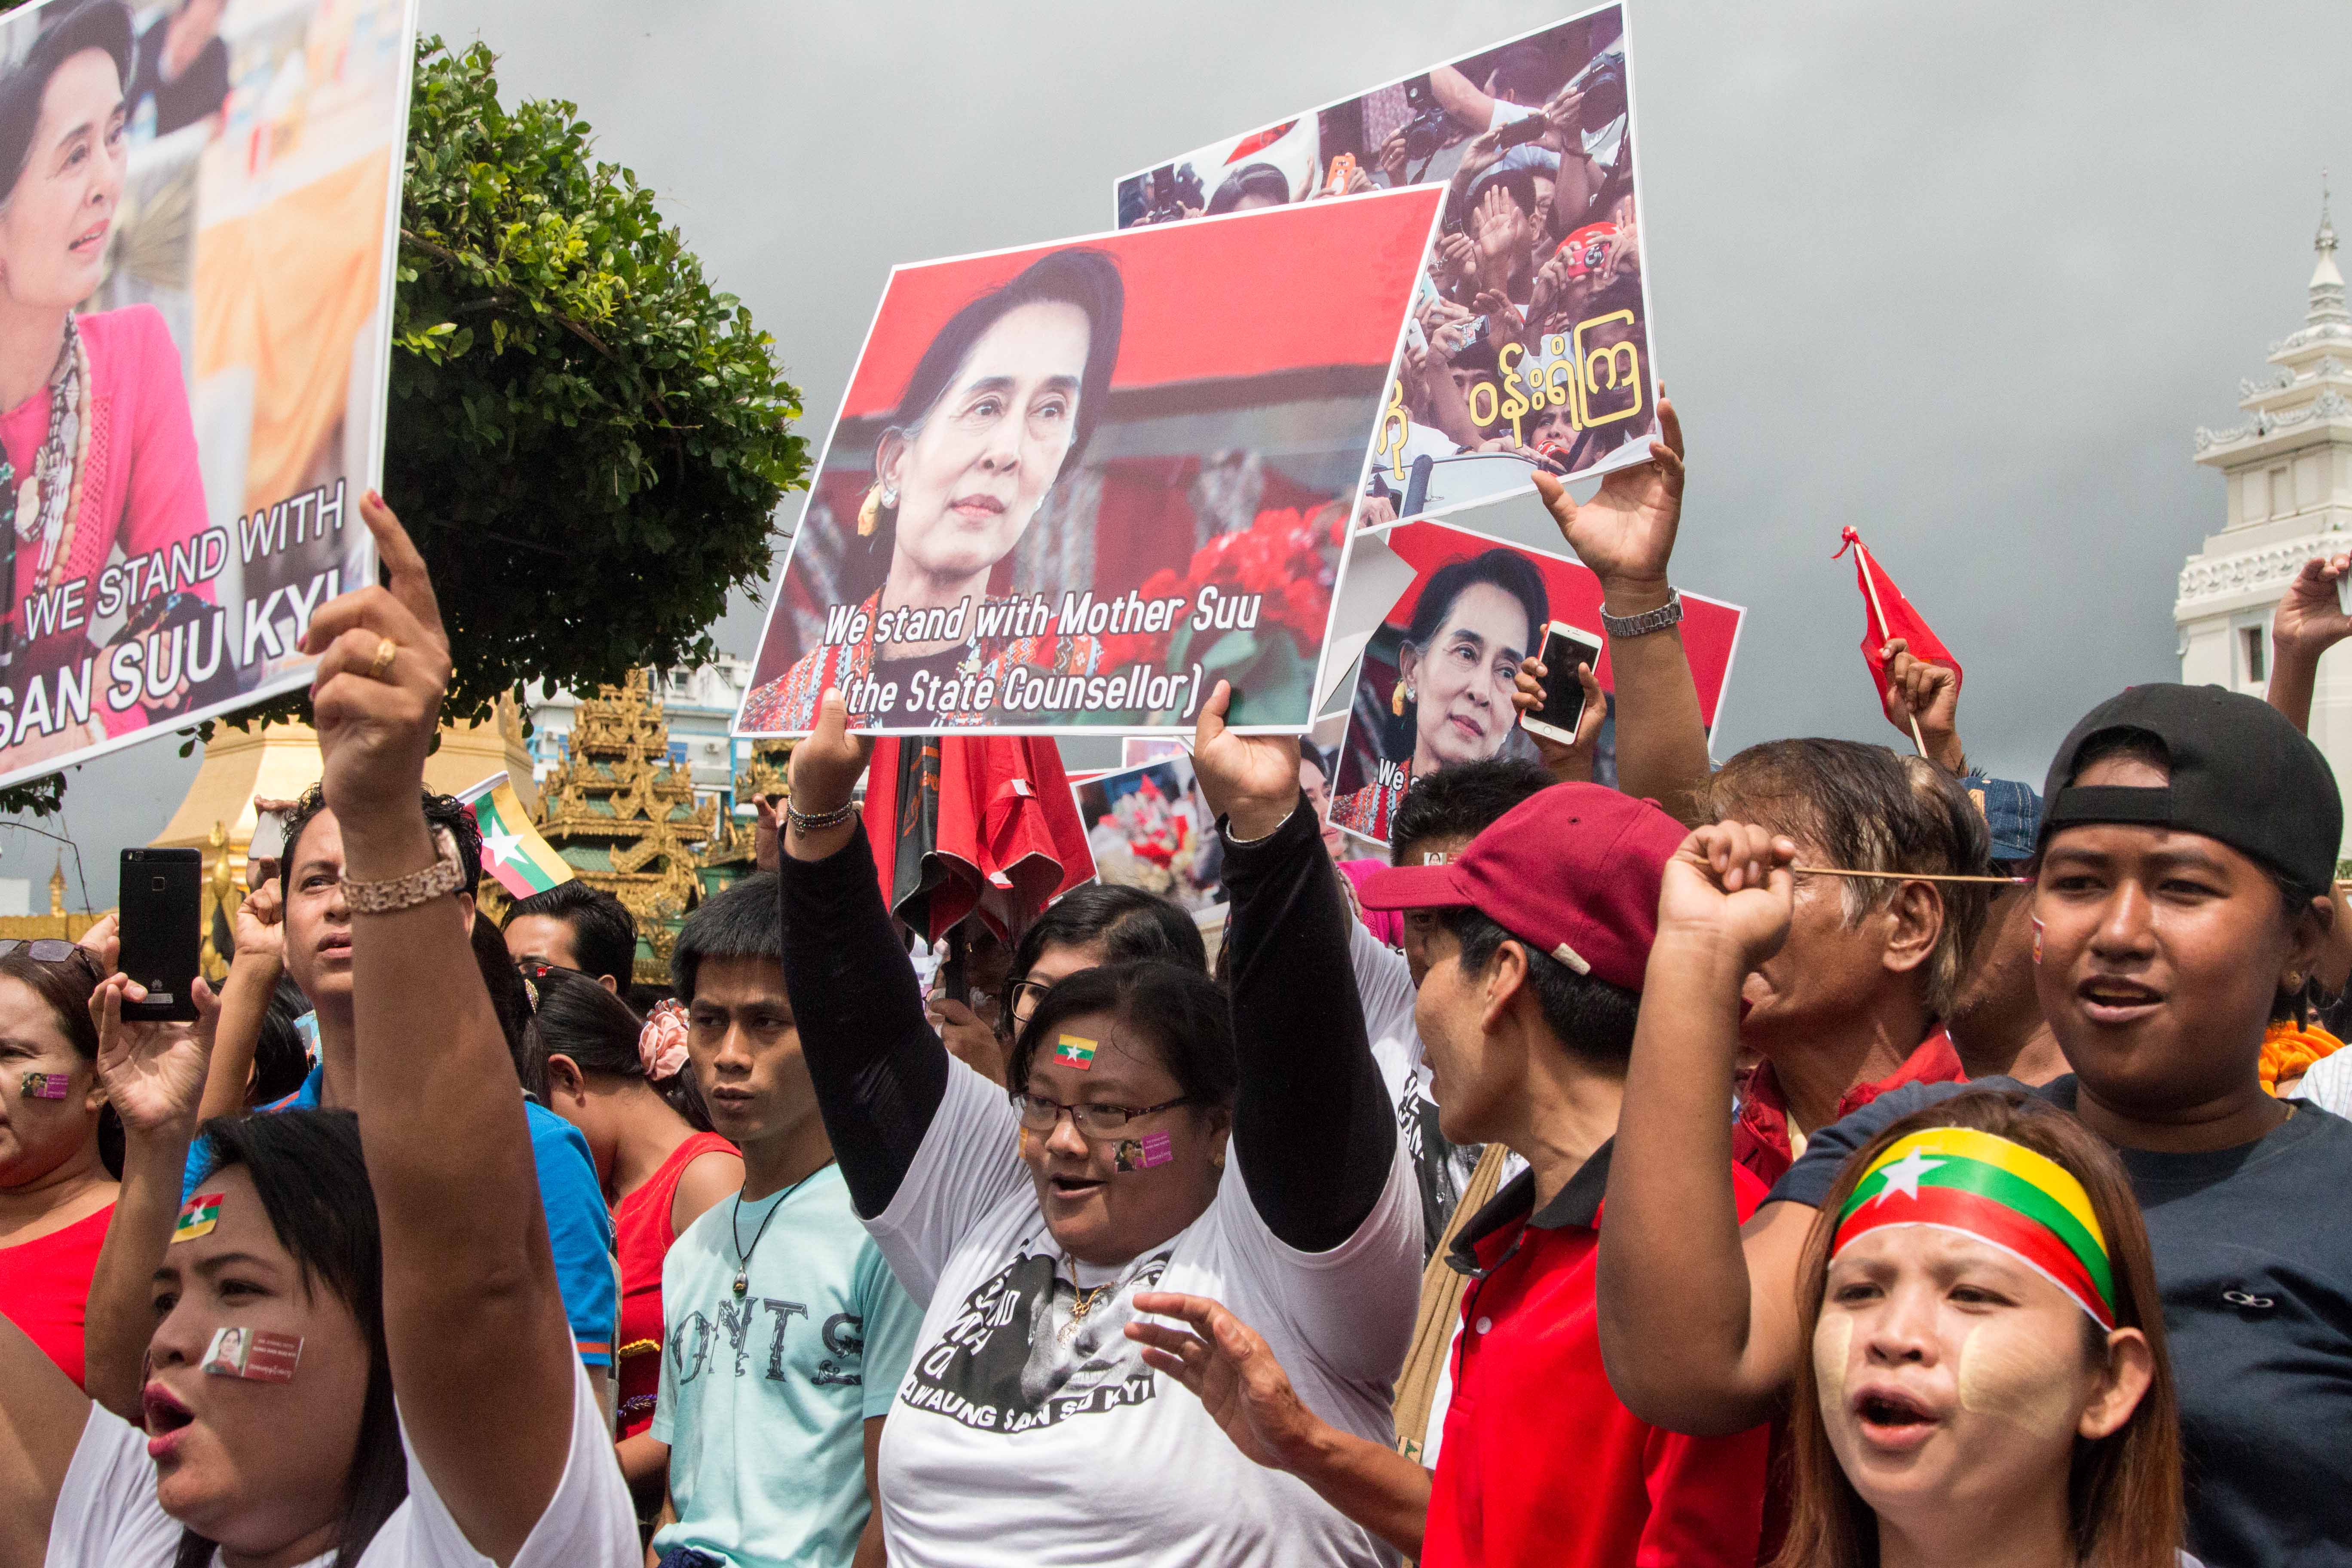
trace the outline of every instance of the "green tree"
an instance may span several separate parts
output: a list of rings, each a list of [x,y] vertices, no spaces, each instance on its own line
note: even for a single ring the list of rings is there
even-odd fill
[[[809,452],[790,424],[802,411],[798,391],[782,378],[772,341],[736,298],[711,289],[698,262],[630,171],[593,159],[590,130],[572,103],[550,99],[503,108],[488,47],[452,53],[436,37],[423,42],[415,65],[398,253],[384,491],[429,560],[453,643],[452,718],[481,717],[500,692],[543,680],[579,689],[620,680],[631,666],[694,664],[717,654],[709,632],[732,590],[762,585],[772,566],[772,515],[783,493],[806,482]],[[0,809],[47,814],[63,798],[62,774],[0,792]],[[307,695],[298,691],[222,720],[237,727],[307,714]]]

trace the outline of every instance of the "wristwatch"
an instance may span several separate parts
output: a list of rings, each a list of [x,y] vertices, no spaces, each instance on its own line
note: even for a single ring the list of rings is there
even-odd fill
[[[1678,590],[1670,589],[1668,602],[1658,607],[1632,616],[1622,617],[1612,616],[1603,607],[1601,616],[1603,630],[1609,637],[1632,638],[1660,631],[1679,624],[1684,617],[1684,607]]]
[[[447,828],[436,826],[433,830],[437,859],[431,867],[394,879],[368,881],[341,879],[341,884],[346,905],[352,913],[381,913],[396,912],[463,889],[466,880],[463,864],[453,836]]]

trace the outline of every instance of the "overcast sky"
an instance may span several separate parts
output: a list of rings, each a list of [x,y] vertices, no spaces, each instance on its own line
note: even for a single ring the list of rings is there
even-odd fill
[[[2189,460],[2193,427],[2235,422],[2235,384],[2302,319],[2323,166],[2352,188],[2352,121],[2344,110],[2352,9],[2340,2],[2219,6],[2158,0],[2129,6],[1627,2],[1656,355],[1691,439],[1691,487],[1674,573],[1680,584],[1749,606],[1715,752],[1792,733],[1890,740],[1857,651],[1864,616],[1849,565],[1830,563],[1841,526],[1854,525],[1967,667],[1961,729],[1972,759],[2037,783],[2058,738],[2085,709],[2130,681],[2179,676],[2171,605],[2181,561],[2221,521],[2221,481]],[[505,95],[571,98],[597,132],[599,155],[635,169],[721,286],[749,303],[805,396],[811,447],[821,441],[890,264],[1103,230],[1118,174],[1567,16],[1579,6],[1475,0],[423,0],[425,28],[498,50]],[[159,832],[194,769],[169,740],[79,770],[67,808],[100,903],[111,902],[114,851]],[[1454,520],[1528,541],[1558,537],[1526,500]],[[55,847],[0,834],[0,875],[47,878]],[[760,615],[739,605],[723,640],[748,655]]]

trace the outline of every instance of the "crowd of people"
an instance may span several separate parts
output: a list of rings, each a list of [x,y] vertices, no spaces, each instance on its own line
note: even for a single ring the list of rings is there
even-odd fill
[[[619,901],[575,881],[487,918],[472,817],[421,784],[450,665],[430,582],[397,520],[365,502],[388,580],[324,605],[307,636],[324,772],[238,912],[228,976],[184,1026],[127,1017],[115,929],[0,951],[0,1559],[33,1564],[247,1565],[1342,1564],[2264,1565],[2352,1559],[2352,1502],[2335,1479],[2352,1419],[2352,1227],[2325,1195],[2352,1174],[2336,1033],[2352,984],[2336,781],[2304,731],[2316,659],[2352,629],[2334,593],[2352,557],[2312,562],[2276,612],[2272,700],[2157,682],[2103,701],[2058,742],[2039,787],[1969,765],[1954,672],[1889,645],[1884,702],[1901,745],[1789,738],[1710,763],[1669,579],[1685,470],[1671,407],[1648,463],[1613,473],[1591,502],[1540,486],[1567,544],[1602,581],[1614,689],[1569,742],[1416,775],[1392,805],[1386,864],[1340,863],[1319,757],[1294,738],[1230,731],[1223,686],[1204,704],[1191,752],[1225,905],[1221,933],[1146,889],[1082,884],[975,964],[969,997],[928,994],[879,884],[857,803],[870,749],[829,689],[759,838],[761,867],[687,916],[659,995],[635,984],[640,936]],[[1523,710],[1571,674],[1526,658],[1509,682]],[[1613,712],[1617,788],[1592,782],[1601,713]]]

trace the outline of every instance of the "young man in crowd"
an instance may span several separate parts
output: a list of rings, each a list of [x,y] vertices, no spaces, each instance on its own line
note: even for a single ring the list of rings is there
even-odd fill
[[[609,991],[627,996],[639,939],[634,916],[615,896],[576,879],[515,902],[502,928],[508,951],[517,963],[532,961],[574,970],[594,978]]]
[[[1668,1563],[1743,1563],[1754,1561],[1762,1526],[1769,1429],[1696,1439],[1645,1426],[1614,1397],[1601,1365],[1594,1293],[1600,1210],[1664,868],[1684,837],[1684,828],[1654,805],[1594,784],[1549,787],[1509,811],[1451,860],[1381,872],[1364,889],[1366,907],[1401,909],[1424,922],[1417,1017],[1448,1139],[1506,1143],[1528,1165],[1461,1227],[1448,1258],[1467,1279],[1453,1396],[1433,1474],[1412,1458],[1330,1427],[1299,1403],[1260,1336],[1216,1302],[1191,1296],[1138,1298],[1142,1310],[1183,1320],[1192,1331],[1142,1323],[1130,1328],[1158,1367],[1200,1394],[1245,1454],[1305,1479],[1324,1500],[1429,1568],[1616,1567]],[[1763,1198],[1763,1184],[1734,1167],[1743,1213]]]
[[[740,1194],[710,1208],[676,1241],[663,1265],[665,1337],[658,1398],[650,1431],[622,1444],[623,1467],[634,1479],[667,1468],[677,1517],[654,1538],[666,1568],[879,1567],[884,1554],[874,1478],[881,1429],[910,1357],[920,1318],[856,1215],[826,1136],[783,982],[782,910],[773,873],[747,878],[700,905],[685,922],[671,957],[674,990],[688,1011],[690,1063],[717,1131],[740,1149],[746,1178]]]
[[[343,896],[343,851],[341,827],[315,785],[293,805],[288,818],[279,874],[284,967],[313,1007],[321,1058],[294,1094],[260,1109],[263,1113],[301,1108],[349,1109],[357,1106],[357,1062],[352,1005],[352,912]],[[618,1303],[613,1225],[583,1134],[545,1107],[525,1100],[541,1198],[562,1293],[580,1358],[592,1369],[590,1382],[608,1406],[614,1396],[610,1372]],[[135,1420],[141,1384],[140,1357],[152,1322],[131,1322],[106,1335],[106,1381],[99,1379],[98,1335],[93,1331],[90,1392],[111,1408]],[[470,811],[452,798],[426,793],[423,807],[429,826],[449,831],[457,847],[465,879],[457,897],[470,935],[477,912],[471,890],[479,879],[480,835]],[[201,1138],[190,1155],[182,1197],[190,1196],[211,1155]],[[93,1301],[93,1326],[110,1308]]]

